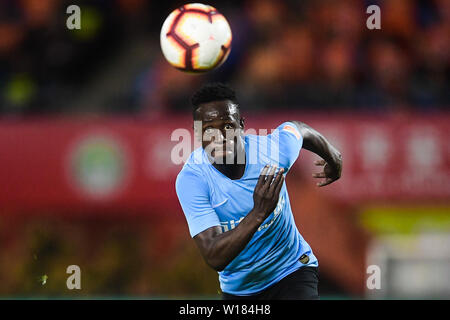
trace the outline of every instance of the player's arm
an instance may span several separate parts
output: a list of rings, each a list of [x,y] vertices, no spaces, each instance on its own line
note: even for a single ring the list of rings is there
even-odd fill
[[[274,210],[278,202],[279,194],[284,181],[283,168],[275,175],[276,166],[269,170],[267,165],[261,173],[253,194],[254,203],[254,207],[240,223],[233,229],[226,232],[222,232],[221,227],[217,226],[209,228],[195,236],[194,239],[201,253],[207,264],[217,271],[221,271],[243,250],[259,227]]]
[[[335,147],[330,144],[324,136],[314,129],[304,123],[297,121],[290,121],[297,126],[303,138],[303,148],[312,152],[320,156],[323,160],[316,161],[315,164],[319,166],[324,166],[323,172],[313,174],[313,177],[318,178],[326,178],[316,184],[320,187],[327,185],[337,180],[341,177],[342,167],[342,157],[340,152]]]

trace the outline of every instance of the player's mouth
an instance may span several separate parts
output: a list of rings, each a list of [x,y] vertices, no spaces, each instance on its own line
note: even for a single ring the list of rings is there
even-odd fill
[[[222,150],[218,149],[220,150],[214,150],[212,153],[213,157],[218,158],[225,157],[233,154],[233,151],[231,150]]]
[[[223,144],[225,145],[214,145],[210,146],[212,147],[211,155],[215,158],[224,158],[226,157],[234,154],[234,147],[233,145],[229,145]]]

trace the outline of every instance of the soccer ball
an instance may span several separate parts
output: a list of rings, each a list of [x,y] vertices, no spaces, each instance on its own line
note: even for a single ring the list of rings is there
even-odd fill
[[[198,3],[191,3],[183,6],[173,11],[166,19],[161,30],[160,39],[162,51],[167,61],[176,68],[185,72],[198,73],[209,71],[221,65],[227,58],[231,49],[232,35],[230,27],[224,16],[217,11],[214,7]]]

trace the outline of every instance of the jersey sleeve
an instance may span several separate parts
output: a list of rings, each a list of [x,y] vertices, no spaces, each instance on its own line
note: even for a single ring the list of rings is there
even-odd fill
[[[300,132],[295,124],[291,122],[284,122],[276,128],[276,129],[270,136],[271,144],[275,144],[278,151],[278,157],[279,167],[285,168],[286,172],[290,169],[297,159],[302,148],[303,138]]]
[[[176,182],[176,192],[181,206],[187,221],[191,237],[192,237],[209,228],[215,226],[220,226],[220,221],[216,213],[212,207],[209,198],[209,191],[207,184],[202,177],[193,172],[186,172],[182,171],[178,176]]]

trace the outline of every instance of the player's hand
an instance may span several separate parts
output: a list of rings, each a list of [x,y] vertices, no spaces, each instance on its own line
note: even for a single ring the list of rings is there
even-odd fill
[[[278,167],[272,166],[266,165],[263,169],[260,175],[253,194],[254,204],[253,211],[257,214],[264,219],[272,213],[275,209],[278,202],[279,196],[280,191],[283,185],[284,179],[283,173],[285,169],[281,168],[276,175],[275,172]]]
[[[339,159],[333,166],[329,164],[324,160],[319,160],[315,161],[315,165],[318,166],[323,166],[323,171],[319,173],[314,173],[313,176],[315,178],[325,178],[325,179],[317,183],[317,187],[322,187],[327,185],[337,180],[341,177],[342,167],[342,160],[340,156]]]

